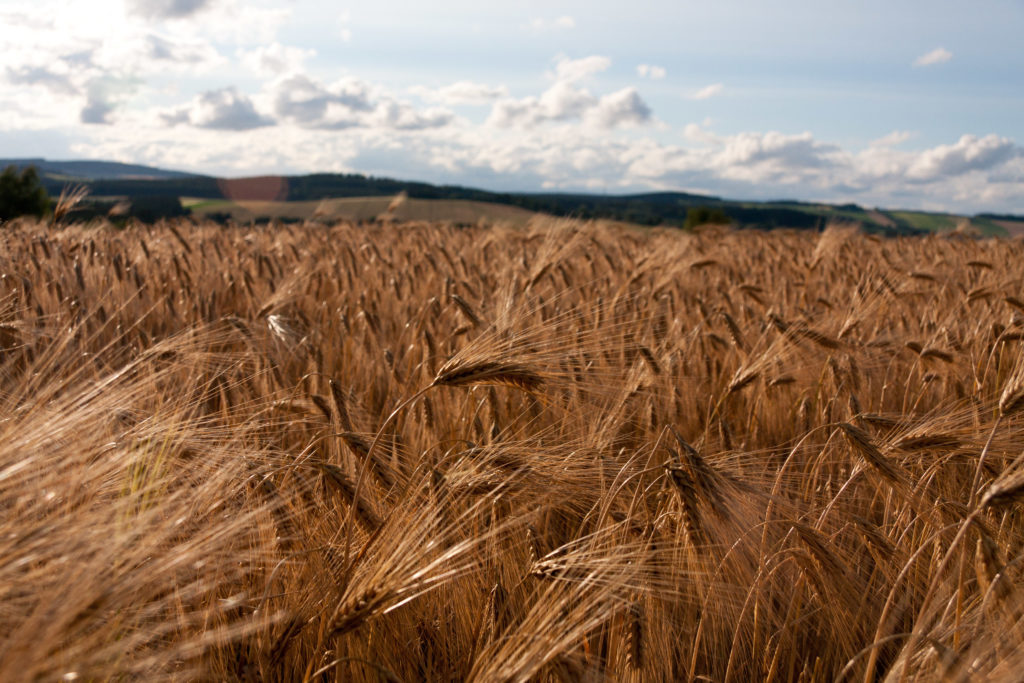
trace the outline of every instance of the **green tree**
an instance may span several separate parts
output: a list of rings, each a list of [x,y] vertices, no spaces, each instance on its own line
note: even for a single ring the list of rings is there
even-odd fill
[[[25,215],[34,216],[42,216],[49,210],[49,197],[42,185],[36,168],[32,166],[25,167],[19,173],[15,165],[9,165],[0,175],[0,220],[7,220]]]
[[[178,197],[169,197],[157,195],[136,196],[130,200],[129,215],[147,223],[152,223],[162,218],[169,218],[189,215],[189,211],[183,207]]]
[[[700,225],[711,224],[727,224],[732,221],[725,212],[720,208],[713,208],[705,206],[688,208],[685,224],[686,229],[691,229]]]

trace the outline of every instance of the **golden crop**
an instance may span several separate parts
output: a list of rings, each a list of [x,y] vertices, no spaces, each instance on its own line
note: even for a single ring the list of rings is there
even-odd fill
[[[882,240],[837,227],[818,233],[647,230],[549,220],[521,229],[409,223],[239,227],[184,222],[126,229],[13,222],[0,229],[0,681],[125,679],[417,681],[708,680],[1017,680],[1024,665],[1022,550],[1024,543],[1024,244],[946,236]]]

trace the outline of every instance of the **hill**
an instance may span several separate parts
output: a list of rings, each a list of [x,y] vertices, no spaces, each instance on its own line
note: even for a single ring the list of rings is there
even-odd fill
[[[53,161],[40,158],[22,158],[18,159],[0,159],[0,169],[12,165],[18,167],[35,166],[43,176],[54,180],[77,181],[92,181],[104,179],[135,179],[158,180],[196,177],[192,174],[146,166],[109,161],[87,160]]]
[[[511,193],[352,174],[317,174],[226,179],[108,161],[53,161],[42,159],[0,159],[0,167],[34,165],[39,168],[47,191],[56,196],[68,183],[84,183],[92,197],[113,202],[125,199],[141,207],[167,207],[167,199],[188,200],[191,209],[205,216],[247,221],[273,217],[302,219],[311,215],[324,200],[360,200],[363,204],[334,204],[338,217],[363,216],[369,208],[399,194],[413,201],[407,204],[402,219],[441,218],[458,222],[493,219],[495,215],[514,215],[516,220],[533,213],[584,219],[606,219],[643,225],[686,225],[698,210],[725,219],[743,228],[773,229],[777,228],[820,229],[830,222],[856,223],[869,231],[887,234],[917,234],[961,228],[988,235],[1024,234],[1024,216],[981,214],[974,216],[862,207],[856,204],[829,204],[786,200],[753,202],[682,192],[662,192],[621,195],[600,195],[580,193]],[[513,213],[493,206],[515,207]],[[447,209],[457,212],[450,216],[444,215]]]

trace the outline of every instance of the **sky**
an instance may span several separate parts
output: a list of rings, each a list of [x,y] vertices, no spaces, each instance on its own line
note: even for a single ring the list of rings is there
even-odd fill
[[[505,2],[380,0],[370,3],[305,0],[274,2],[231,0],[0,0],[0,157],[112,160],[222,176],[348,172],[508,191],[581,191],[615,194],[676,189],[739,199],[795,199],[931,210],[1024,214],[1024,0],[925,1],[675,0]]]

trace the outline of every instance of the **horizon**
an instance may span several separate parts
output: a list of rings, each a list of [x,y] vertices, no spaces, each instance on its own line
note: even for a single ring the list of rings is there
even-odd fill
[[[503,192],[614,195],[675,191],[754,201],[781,200],[969,213],[1024,213],[1024,56],[1013,45],[1024,24],[1024,2],[863,4],[833,8],[798,0],[771,7],[736,1],[710,7],[650,1],[628,6],[531,2],[482,10],[461,0],[422,7],[405,1],[348,9],[317,1],[242,3],[238,0],[129,0],[90,4],[49,0],[33,3],[0,1],[0,36],[9,47],[0,56],[0,103],[7,116],[0,128],[0,157],[116,161],[223,177],[349,173]]]
[[[778,196],[755,200],[739,197],[697,193],[675,190],[642,190],[634,192],[614,192],[602,193],[583,190],[579,191],[557,190],[518,191],[495,190],[472,185],[432,183],[418,179],[364,174],[357,171],[345,172],[332,172],[315,171],[307,173],[299,173],[286,175],[278,174],[207,176],[220,180],[239,180],[269,178],[282,178],[318,175],[353,175],[371,179],[388,180],[400,183],[425,184],[437,187],[452,187],[469,190],[480,190],[494,194],[531,195],[573,195],[603,197],[629,197],[656,194],[681,194],[727,202],[752,202],[768,204],[795,204],[833,206],[841,206],[842,202],[817,201],[788,196]],[[1024,212],[981,210],[964,214],[943,210],[913,209],[903,206],[857,205],[866,210],[897,211],[911,210],[915,212],[956,215],[979,215],[986,214],[1015,216],[1024,221]],[[0,161],[41,161],[53,164],[72,163],[129,163],[127,162],[116,162],[109,159],[55,159],[22,157],[14,159],[0,159]],[[137,164],[154,170],[188,174],[189,172],[178,169]],[[193,174],[197,177],[204,177],[203,174]]]

